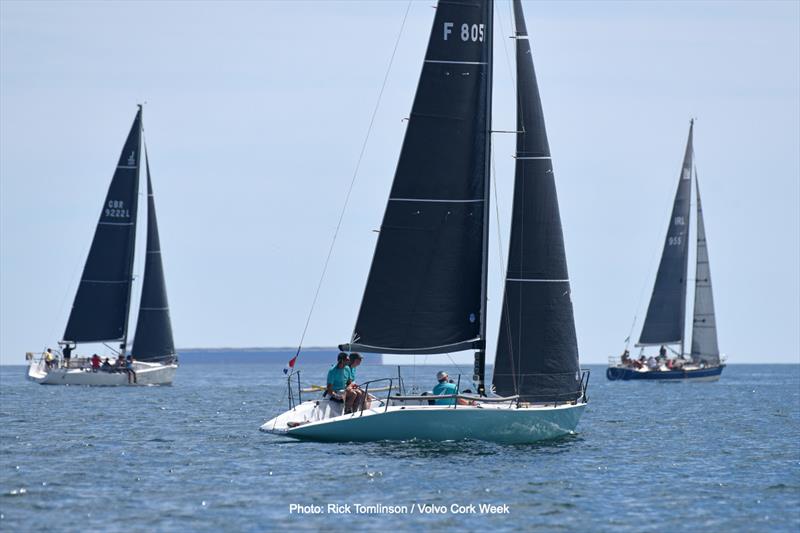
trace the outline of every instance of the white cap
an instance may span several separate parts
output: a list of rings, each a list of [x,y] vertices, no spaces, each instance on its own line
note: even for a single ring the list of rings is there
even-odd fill
[[[439,371],[436,376],[438,381],[441,381],[448,378],[448,373],[444,371]]]

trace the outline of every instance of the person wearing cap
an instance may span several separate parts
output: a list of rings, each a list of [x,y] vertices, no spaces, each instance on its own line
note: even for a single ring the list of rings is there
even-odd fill
[[[437,376],[438,384],[433,389],[433,395],[438,396],[447,395],[457,394],[457,388],[455,384],[451,383],[448,379],[449,377],[447,372],[443,371],[438,371]],[[444,398],[435,400],[435,405],[455,405],[455,398]]]
[[[361,364],[363,357],[358,353],[351,353],[349,357],[348,376],[348,383],[346,387],[345,404],[345,413],[359,409],[364,401],[365,396],[365,392],[357,385],[356,381],[357,367]]]
[[[328,396],[332,399],[339,401],[343,401],[345,397],[345,393],[350,377],[350,369],[347,365],[349,361],[347,353],[340,352],[337,357],[337,363],[330,368],[327,375],[326,386],[326,390],[323,397]]]

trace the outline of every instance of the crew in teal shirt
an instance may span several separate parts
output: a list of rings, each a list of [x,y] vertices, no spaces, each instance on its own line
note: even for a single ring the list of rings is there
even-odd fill
[[[456,385],[448,381],[448,373],[441,371],[436,375],[439,382],[433,389],[433,395],[449,395],[458,393]],[[443,399],[434,400],[436,405],[455,405],[455,398],[447,398]]]
[[[331,367],[327,374],[326,387],[326,394],[331,395],[345,389],[350,378],[350,369],[347,365],[348,361],[348,356],[344,353],[339,353],[337,364]]]

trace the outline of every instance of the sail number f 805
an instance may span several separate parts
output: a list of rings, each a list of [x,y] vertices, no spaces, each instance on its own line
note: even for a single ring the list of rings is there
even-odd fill
[[[473,24],[463,23],[460,27],[460,37],[463,42],[484,42],[484,32],[485,24]],[[447,41],[452,33],[456,23],[450,22],[443,22],[443,40]]]

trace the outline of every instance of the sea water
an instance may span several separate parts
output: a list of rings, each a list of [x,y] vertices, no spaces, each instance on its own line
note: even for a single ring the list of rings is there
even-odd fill
[[[730,365],[717,383],[607,382],[603,367],[591,367],[590,403],[574,436],[542,444],[510,446],[471,441],[445,442],[308,443],[259,432],[260,424],[286,409],[286,385],[280,361],[231,364],[182,364],[172,387],[106,388],[43,386],[24,381],[24,367],[0,367],[0,530],[209,531],[252,531],[291,528],[433,530],[490,528],[496,531],[542,530],[687,531],[798,531],[800,527],[800,365]],[[402,368],[409,387],[414,380],[422,391],[433,387],[437,367]],[[323,383],[327,366],[305,365],[299,364],[304,384]],[[358,371],[360,380],[396,375],[395,367],[363,365]]]

